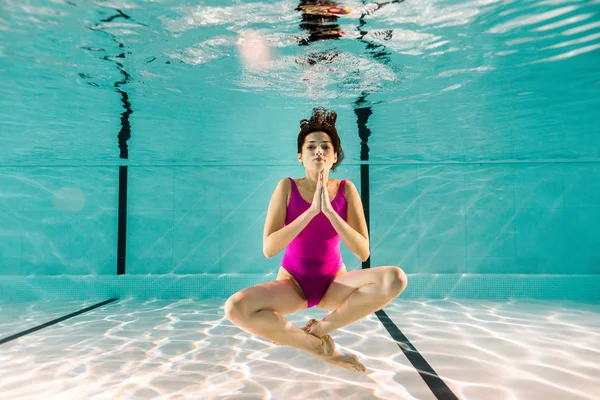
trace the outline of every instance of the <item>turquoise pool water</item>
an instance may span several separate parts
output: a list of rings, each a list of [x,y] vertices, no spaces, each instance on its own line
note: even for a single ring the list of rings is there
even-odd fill
[[[353,11],[334,22],[346,35],[298,47],[298,40],[307,34],[295,2],[52,2],[3,2],[4,15],[0,20],[1,97],[0,218],[1,298],[43,299],[47,296],[85,298],[96,284],[98,296],[126,294],[122,278],[135,280],[149,297],[161,295],[161,285],[148,286],[153,279],[180,282],[181,295],[223,295],[240,285],[272,277],[282,255],[266,261],[261,252],[262,227],[270,194],[279,178],[304,174],[294,160],[298,121],[317,103],[336,109],[346,159],[335,175],[369,187],[371,250],[371,265],[397,264],[420,279],[431,279],[430,292],[409,292],[405,295],[444,297],[457,293],[455,285],[436,282],[479,282],[486,275],[489,285],[474,284],[461,293],[468,297],[514,297],[598,299],[600,196],[599,82],[598,76],[599,6],[595,1],[513,2],[405,2],[381,7],[348,1]],[[256,70],[241,62],[236,41],[250,29],[260,33],[273,52],[268,67]],[[119,207],[120,171],[127,166],[127,198]],[[120,206],[128,229],[120,232],[125,249],[118,253]],[[361,268],[360,262],[344,248],[348,268]],[[116,277],[119,256],[127,274]],[[196,291],[198,279],[206,279],[207,290]]]

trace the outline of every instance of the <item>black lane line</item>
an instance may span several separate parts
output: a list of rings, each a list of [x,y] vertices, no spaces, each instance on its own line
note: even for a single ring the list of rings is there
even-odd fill
[[[119,182],[118,205],[118,223],[117,256],[117,274],[121,275],[125,274],[126,264],[126,245],[127,209],[127,200],[128,178],[128,166],[119,166]]]
[[[368,119],[372,112],[371,107],[363,107],[366,95],[363,95],[357,99],[355,103],[356,107],[354,111],[357,118],[358,133],[361,140],[361,148],[360,157],[361,161],[369,161],[369,154],[368,139],[371,133],[367,125]],[[365,163],[360,165],[361,193],[361,201],[363,206],[367,229],[370,238],[370,182],[369,165]],[[370,255],[367,260],[362,263],[362,269],[370,268]]]
[[[375,311],[375,313],[388,332],[396,342],[405,355],[438,400],[458,400],[458,398],[451,390],[408,339],[392,321],[383,310]]]
[[[107,300],[78,311],[43,324],[35,327],[4,338],[0,339],[0,345],[37,331],[76,316],[115,301],[119,299],[113,298],[108,300]]]
[[[369,201],[370,197],[369,189],[370,185],[369,180],[369,165],[367,164],[360,165],[361,187],[361,200],[363,205],[368,234],[370,239],[370,205]],[[371,260],[370,255],[362,264],[362,269],[370,268],[371,264]]]
[[[131,20],[130,16],[117,9],[113,15],[100,21],[102,23],[89,26],[88,29],[106,34],[117,44],[121,53],[115,56],[105,55],[101,57],[102,60],[110,62],[115,65],[121,75],[121,80],[117,81],[113,84],[116,92],[120,94],[120,99],[123,109],[120,120],[121,124],[120,130],[117,136],[118,140],[119,156],[122,159],[128,159],[129,151],[129,147],[127,143],[131,138],[131,128],[130,117],[133,112],[132,105],[126,89],[131,80],[131,76],[126,70],[123,62],[131,52],[127,51],[123,43],[119,41],[117,37],[111,33],[104,30],[104,24],[119,19]],[[118,216],[117,249],[117,275],[121,275],[125,274],[126,264],[126,253],[127,199],[128,166],[124,165],[119,168]],[[86,47],[81,47],[86,50],[105,53],[107,51],[102,48]],[[86,78],[90,78],[91,76],[82,73],[79,77]],[[92,86],[99,86],[96,83]]]

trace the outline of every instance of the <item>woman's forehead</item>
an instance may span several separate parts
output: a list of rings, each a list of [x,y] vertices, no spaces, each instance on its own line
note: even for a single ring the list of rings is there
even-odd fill
[[[305,142],[317,142],[315,141],[324,142],[330,142],[330,138],[328,134],[324,132],[318,131],[314,132],[313,132],[306,136]]]

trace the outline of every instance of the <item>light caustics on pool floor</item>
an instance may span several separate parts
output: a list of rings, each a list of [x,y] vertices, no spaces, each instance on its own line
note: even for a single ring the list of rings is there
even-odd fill
[[[121,300],[4,344],[0,349],[0,398],[23,399],[42,396],[51,399],[109,399],[124,398],[149,399],[272,398],[277,399],[336,398],[359,399],[436,399],[433,394],[374,314],[332,334],[340,349],[356,354],[367,367],[367,374],[354,373],[327,364],[295,349],[274,345],[240,330],[223,317],[223,300],[211,300],[149,301]],[[596,399],[600,396],[600,306],[571,302],[537,301],[498,302],[475,300],[397,300],[384,310],[455,394],[463,399]],[[2,304],[1,337],[6,336],[52,319],[56,310],[71,312],[90,305],[79,302],[46,302],[39,305]],[[292,322],[302,326],[310,317],[323,317],[325,313],[319,310],[308,310],[288,317]]]

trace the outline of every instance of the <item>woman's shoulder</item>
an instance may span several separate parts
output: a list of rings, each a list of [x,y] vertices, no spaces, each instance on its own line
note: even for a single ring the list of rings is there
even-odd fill
[[[358,191],[355,185],[352,181],[347,179],[342,179],[344,180],[343,193],[347,201],[352,201],[356,198],[359,197]]]
[[[284,178],[280,178],[280,179],[277,186],[282,189],[288,191],[290,190],[291,186],[291,180],[295,180],[294,181],[296,180],[290,177],[282,177]]]
[[[275,190],[275,191],[280,193],[280,195],[284,197],[286,201],[285,200],[286,205],[289,204],[289,200],[291,195],[291,179],[293,178],[286,177],[280,179]]]

